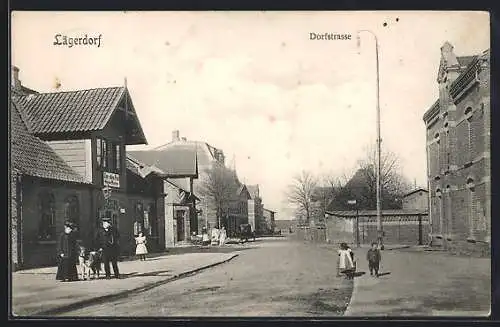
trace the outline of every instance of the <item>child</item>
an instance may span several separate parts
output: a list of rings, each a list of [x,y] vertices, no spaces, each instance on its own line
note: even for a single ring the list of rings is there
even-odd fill
[[[381,255],[380,250],[376,247],[378,246],[377,242],[372,242],[372,247],[368,250],[367,255],[368,264],[369,264],[370,275],[373,276],[374,272],[376,277],[379,277],[379,266],[381,259]]]
[[[347,279],[353,279],[354,275],[355,268],[353,260],[354,255],[352,251],[347,245],[346,243],[342,243],[340,244],[339,257],[338,270],[345,275]]]
[[[145,235],[144,237],[142,232],[139,232],[139,235],[135,238],[137,246],[136,247],[136,255],[138,255],[141,261],[145,261],[146,259],[146,254],[148,253],[146,245],[147,241]]]

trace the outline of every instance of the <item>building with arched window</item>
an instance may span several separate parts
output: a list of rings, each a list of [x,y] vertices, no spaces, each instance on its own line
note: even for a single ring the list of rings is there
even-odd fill
[[[427,139],[427,164],[432,244],[449,248],[460,246],[471,247],[471,243],[489,249],[491,237],[491,206],[490,147],[490,62],[489,49],[475,56],[456,56],[452,45],[447,42],[441,47],[441,59],[437,79],[439,90],[439,98],[424,115]]]

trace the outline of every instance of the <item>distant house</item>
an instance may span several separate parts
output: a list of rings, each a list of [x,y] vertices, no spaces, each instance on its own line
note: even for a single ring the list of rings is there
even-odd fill
[[[151,170],[156,170],[156,173],[164,179],[163,187],[165,191],[172,187],[172,183],[178,186],[182,185],[184,191],[190,194],[194,194],[194,180],[199,177],[197,148],[196,144],[188,143],[183,143],[169,148],[156,150],[129,151],[129,159],[138,163],[146,167]],[[179,209],[174,213],[175,217],[174,222],[182,231],[175,231],[177,241],[187,240],[190,234],[199,232],[199,227],[197,215],[196,200],[192,195],[183,199],[183,209],[181,214]],[[166,235],[171,245],[174,239],[170,236]],[[166,207],[174,205],[175,201],[169,203]],[[169,215],[164,218],[168,221]],[[170,223],[165,226],[169,228]],[[170,198],[167,202],[172,200]]]
[[[283,233],[285,233],[294,232],[297,224],[297,221],[295,220],[283,220],[275,219],[274,224],[275,222],[275,231],[280,231]]]
[[[158,200],[156,205],[162,213],[158,216],[161,236],[157,239],[161,242],[161,248],[170,247],[174,246],[184,241],[188,241],[190,236],[190,217],[189,213],[192,208],[192,203],[199,200],[196,196],[189,191],[189,181],[185,179],[168,178],[166,173],[154,166],[149,166],[135,158],[131,154],[127,154],[127,167],[131,175],[136,176],[134,186],[138,184],[143,186],[137,188],[143,191],[153,187],[157,188],[156,192],[162,195]]]
[[[180,137],[179,130],[172,131],[172,140],[168,143],[147,151],[136,151],[130,152],[133,156],[149,165],[156,166],[163,170],[168,174],[178,176],[174,179],[184,178],[188,180],[192,187],[190,191],[196,194],[200,197],[200,201],[197,205],[197,209],[191,212],[190,228],[192,232],[201,233],[202,227],[207,226],[212,227],[217,225],[216,209],[209,199],[203,196],[201,191],[203,184],[207,179],[207,169],[211,168],[213,163],[217,162],[223,164],[225,163],[225,157],[223,151],[205,142],[188,140],[184,137]]]
[[[404,195],[403,200],[403,210],[415,210],[428,211],[429,206],[428,203],[429,203],[428,190],[421,188],[417,188]]]
[[[229,212],[227,219],[223,219],[222,224],[226,226],[227,234],[230,238],[236,236],[239,230],[239,226],[242,224],[249,224],[248,208],[248,204],[251,197],[245,184],[240,184],[240,185],[233,199],[230,203]]]
[[[263,210],[262,199],[260,195],[259,185],[246,185],[250,195],[250,199],[248,201],[248,219],[249,223],[252,227],[252,230],[258,234],[262,234],[262,224],[264,223]]]
[[[265,208],[263,210],[264,220],[265,224],[263,228],[263,233],[274,233],[275,229],[275,211]]]

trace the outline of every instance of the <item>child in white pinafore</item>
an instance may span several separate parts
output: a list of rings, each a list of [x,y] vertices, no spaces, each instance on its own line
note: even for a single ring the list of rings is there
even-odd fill
[[[140,232],[138,236],[135,238],[137,246],[136,247],[136,255],[138,255],[141,261],[145,261],[146,259],[146,255],[148,252],[146,245],[147,241],[145,236],[144,236],[142,232]]]

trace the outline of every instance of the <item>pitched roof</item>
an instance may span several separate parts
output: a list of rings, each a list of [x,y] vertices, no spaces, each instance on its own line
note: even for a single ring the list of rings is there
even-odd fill
[[[404,195],[404,197],[406,197],[413,194],[418,192],[420,191],[428,193],[428,190],[423,188],[417,188],[413,190]]]
[[[147,142],[135,112],[128,90],[124,87],[108,87],[92,89],[51,93],[40,93],[14,97],[15,101],[21,105],[28,121],[26,122],[30,131],[36,135],[59,133],[82,132],[90,132],[104,129],[119,106],[123,101],[127,101],[131,118],[135,122],[134,131],[128,137],[127,144],[146,144]]]
[[[154,150],[132,151],[128,151],[129,154],[148,165],[158,167],[166,177],[193,177],[197,178],[198,176],[197,158],[196,147],[191,144],[187,143],[185,144],[180,144],[174,147],[170,147],[164,150]]]
[[[477,56],[458,56],[457,58],[458,64],[459,62],[460,67],[464,68],[468,66],[474,59]]]
[[[358,216],[377,216],[377,210],[359,210],[357,213],[356,210],[348,210],[346,211],[326,211],[327,214],[338,217],[349,218],[354,218],[358,213]],[[425,214],[427,211],[412,209],[393,209],[391,210],[382,210],[381,214],[387,216],[408,215],[412,215]]]
[[[259,185],[247,185],[247,189],[250,194],[251,198],[254,199],[259,197]]]
[[[85,183],[84,178],[76,172],[60,157],[56,153],[48,144],[31,134],[26,126],[20,113],[18,105],[11,100],[10,103],[10,127],[11,135],[10,149],[11,167],[23,174],[43,178],[80,183]]]

